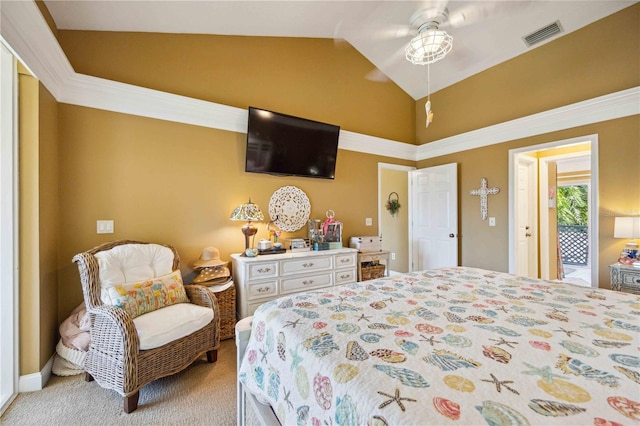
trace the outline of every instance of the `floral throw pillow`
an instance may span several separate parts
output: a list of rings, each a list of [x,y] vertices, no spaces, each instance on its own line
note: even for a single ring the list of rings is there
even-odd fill
[[[158,309],[178,303],[182,303],[189,302],[184,287],[180,271],[176,270],[166,275],[148,280],[132,283],[117,284],[106,289],[106,293],[103,298],[104,303],[120,307],[129,313],[133,318]]]

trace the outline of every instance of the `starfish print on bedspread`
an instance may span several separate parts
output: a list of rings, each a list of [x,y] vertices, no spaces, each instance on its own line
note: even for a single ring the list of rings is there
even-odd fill
[[[299,318],[294,321],[286,321],[286,324],[282,327],[285,328],[289,326],[292,326],[292,328],[296,328],[297,325],[301,325],[305,323],[300,323],[298,322],[302,319]]]
[[[504,338],[500,337],[499,340],[490,338],[489,340],[495,342],[496,342],[496,346],[502,345],[503,344],[511,348],[515,348],[516,347],[512,345],[514,344],[518,344],[520,342],[510,341],[506,341]]]
[[[357,321],[363,320],[367,320],[365,321],[370,322],[370,318],[373,318],[370,316],[368,316],[364,314],[361,314],[358,318],[357,316]]]
[[[551,384],[553,383],[555,378],[563,378],[563,376],[555,374],[551,371],[551,367],[549,366],[540,367],[536,367],[523,361],[524,365],[530,369],[522,372],[522,374],[535,375],[539,376],[548,383]]]
[[[502,381],[498,380],[495,375],[491,373],[490,375],[492,379],[490,380],[486,379],[482,379],[483,382],[491,383],[495,384],[496,388],[496,390],[500,393],[503,387],[515,394],[519,396],[519,392],[507,385],[515,383],[512,381]]]
[[[608,305],[600,303],[599,305],[609,310],[610,309],[618,309],[615,304]]]
[[[582,338],[584,337],[577,333],[577,331],[567,330],[566,331],[563,327],[559,327],[559,329],[553,331],[566,333],[568,337],[573,337],[571,336],[575,335]]]
[[[394,395],[390,395],[386,393],[379,391],[377,393],[384,396],[391,398],[383,402],[378,406],[379,410],[383,408],[394,402],[396,402],[402,411],[405,413],[406,409],[402,401],[418,402],[415,399],[403,397],[400,396],[400,391],[397,387]]]
[[[430,344],[433,346],[437,343],[442,343],[442,341],[436,340],[435,341],[435,336],[431,336],[427,338],[427,337],[421,334],[420,337],[421,337],[420,341],[426,342]]]

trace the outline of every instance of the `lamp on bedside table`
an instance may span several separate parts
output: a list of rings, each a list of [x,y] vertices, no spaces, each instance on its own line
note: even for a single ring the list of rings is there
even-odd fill
[[[624,238],[631,239],[640,238],[640,217],[615,217],[614,228],[614,238]],[[622,252],[628,257],[635,260],[638,256],[638,244],[634,241],[629,241]]]
[[[257,232],[257,228],[250,222],[255,221],[260,221],[264,220],[263,214],[258,206],[250,200],[246,203],[242,204],[235,208],[231,214],[230,219],[236,221],[248,221],[242,228],[242,232],[245,236],[245,251],[250,248],[249,237],[254,236]]]

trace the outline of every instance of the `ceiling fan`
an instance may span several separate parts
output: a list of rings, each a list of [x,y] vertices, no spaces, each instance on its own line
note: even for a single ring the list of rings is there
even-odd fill
[[[462,27],[490,18],[514,6],[514,2],[488,1],[476,2],[451,2],[453,10],[449,9],[449,0],[442,1],[424,1],[410,16],[408,25],[394,26],[376,30],[371,36],[380,40],[386,40],[411,37],[392,55],[387,60],[382,67],[374,69],[365,76],[368,80],[384,82],[390,80],[380,68],[385,69],[401,61],[406,60],[415,65],[427,65],[427,101],[425,105],[426,119],[426,128],[433,121],[433,112],[431,108],[429,83],[430,79],[430,69],[429,65],[443,59],[453,48],[453,37],[444,30]],[[530,1],[523,1],[518,7]],[[453,6],[457,3],[461,6]]]
[[[406,59],[413,64],[425,65],[436,62],[442,59],[453,49],[453,38],[445,30],[459,28],[495,17],[514,8],[522,8],[533,0],[511,1],[488,0],[482,1],[454,1],[446,0],[432,1],[427,0],[421,2],[410,16],[407,24],[399,25],[385,25],[366,32],[366,37],[382,42],[405,38],[406,40],[383,64],[380,68],[385,69]],[[370,80],[384,82],[389,80],[382,70],[376,68],[365,77]]]

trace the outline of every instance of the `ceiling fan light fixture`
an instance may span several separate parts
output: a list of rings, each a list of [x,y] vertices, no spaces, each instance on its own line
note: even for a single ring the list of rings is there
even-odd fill
[[[447,32],[433,28],[427,28],[421,32],[409,42],[405,50],[407,60],[414,64],[421,65],[434,63],[443,58],[451,51],[453,44],[453,39]]]

